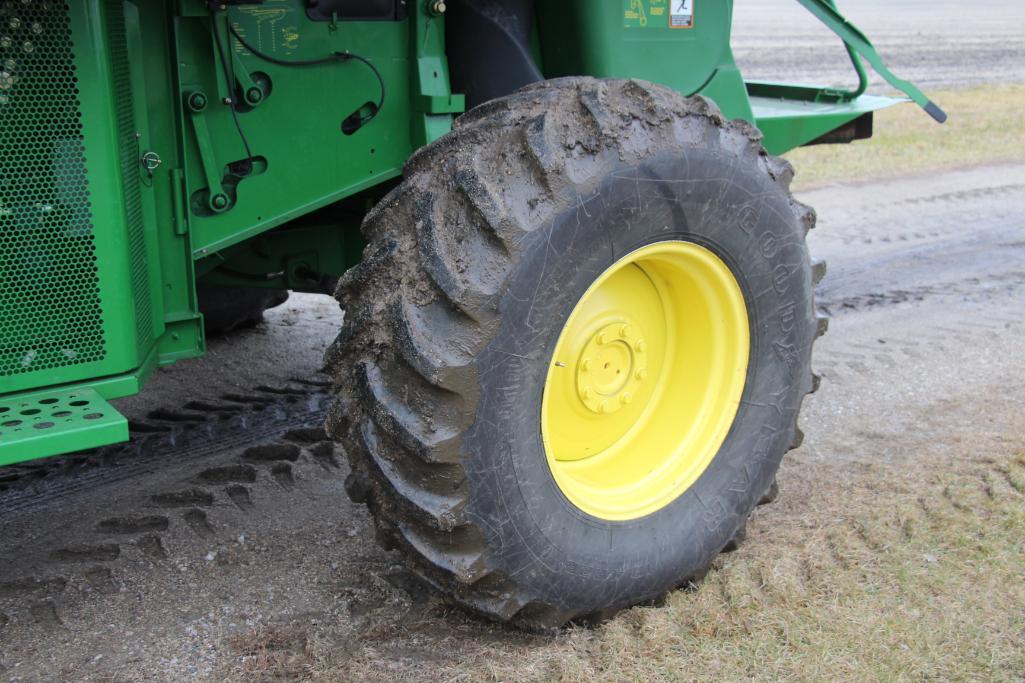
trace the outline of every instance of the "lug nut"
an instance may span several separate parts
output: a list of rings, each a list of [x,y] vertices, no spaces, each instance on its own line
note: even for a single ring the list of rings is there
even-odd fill
[[[627,392],[620,395],[620,401],[622,405],[627,405],[631,402],[632,398],[630,394]]]
[[[637,352],[644,352],[646,348],[646,344],[644,340],[642,339],[636,343],[636,348]]]
[[[204,110],[208,103],[206,95],[201,92],[193,92],[188,95],[186,103],[190,110],[198,113]]]
[[[645,368],[641,368],[636,371],[635,376],[637,380],[643,380],[647,377],[647,372]]]
[[[588,358],[584,358],[581,363],[581,371],[587,372],[592,366],[592,361]]]
[[[630,325],[623,325],[620,330],[620,336],[624,338],[630,338],[632,330]]]

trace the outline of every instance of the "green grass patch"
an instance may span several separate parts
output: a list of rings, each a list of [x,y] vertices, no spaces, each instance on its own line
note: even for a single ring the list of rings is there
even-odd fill
[[[976,165],[1005,162],[1025,159],[1025,85],[1003,85],[928,93],[949,115],[948,121],[940,126],[914,104],[900,105],[875,113],[875,132],[873,138],[848,145],[829,145],[800,148],[784,155],[794,164],[797,174],[794,189],[804,189],[834,182],[868,180]]]

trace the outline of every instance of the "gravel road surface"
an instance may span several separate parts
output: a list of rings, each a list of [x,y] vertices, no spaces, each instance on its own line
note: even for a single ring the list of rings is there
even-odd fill
[[[927,90],[1025,81],[1025,4],[1018,0],[996,0],[975,3],[956,0],[841,0],[838,4],[843,13],[869,36],[889,67],[899,76]],[[733,47],[739,65],[746,78],[785,82],[804,82],[829,85],[853,85],[853,72],[841,42],[794,0],[735,0]],[[870,71],[873,90],[886,92],[882,79]]]

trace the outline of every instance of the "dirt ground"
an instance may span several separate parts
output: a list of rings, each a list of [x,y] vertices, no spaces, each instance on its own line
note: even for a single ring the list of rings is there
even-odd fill
[[[831,275],[819,290],[820,304],[833,314],[832,328],[815,352],[824,383],[803,413],[807,444],[785,460],[780,501],[758,511],[742,551],[726,557],[698,591],[675,593],[664,606],[631,610],[598,630],[574,629],[555,639],[536,638],[482,623],[446,606],[403,571],[399,558],[376,547],[366,511],[350,504],[340,488],[345,464],[305,442],[267,457],[234,451],[134,481],[132,487],[104,487],[6,523],[3,560],[12,577],[0,586],[3,675],[11,680],[78,678],[101,680],[260,679],[304,676],[356,680],[526,680],[645,677],[666,679],[742,671],[755,677],[843,672],[882,678],[935,674],[937,663],[971,661],[977,676],[1011,677],[1022,672],[1020,622],[1004,624],[1012,605],[1025,610],[1020,590],[987,608],[958,603],[965,620],[945,625],[906,600],[907,594],[881,582],[859,607],[834,603],[855,598],[865,571],[877,580],[896,571],[907,572],[936,561],[979,561],[935,536],[889,534],[909,519],[928,531],[930,514],[965,517],[938,534],[984,535],[988,522],[1021,513],[1025,488],[1023,406],[1025,266],[1025,164],[1011,164],[876,184],[851,185],[808,192],[800,199],[818,206],[822,218],[811,248],[831,262]],[[822,635],[892,604],[922,617],[890,625],[910,649],[891,659],[883,647],[850,647]],[[985,482],[1004,509],[976,512],[970,496],[950,495],[950,485],[977,492]],[[1019,582],[1023,562],[1020,527],[1011,526],[1009,578]],[[998,632],[993,641],[950,642],[967,623]],[[747,669],[754,644],[778,650],[760,669]],[[646,659],[643,653],[666,648],[658,632],[678,644],[663,656]],[[272,325],[305,313],[288,309],[271,317]],[[909,625],[933,622],[930,641]],[[288,461],[288,477],[274,467]],[[801,594],[803,610],[790,609]]]
[[[831,330],[816,346],[815,365],[824,382],[803,410],[804,445],[783,462],[780,499],[756,512],[741,550],[722,557],[702,585],[670,595],[664,604],[630,609],[599,629],[571,628],[555,638],[531,636],[477,620],[447,606],[403,569],[400,557],[376,546],[371,518],[344,495],[345,458],[310,429],[280,436],[261,449],[228,447],[200,458],[169,461],[159,469],[63,497],[0,519],[0,680],[164,680],[692,680],[696,679],[1019,680],[1025,675],[1025,388],[1025,236],[1025,162],[1018,161],[875,181],[832,183],[799,193],[820,215],[810,241],[814,256],[828,260],[830,273],[817,292],[819,304],[832,315]],[[983,10],[964,3],[867,0],[842,4],[878,43],[898,73],[932,87],[954,87],[1013,79],[1025,81],[1025,12],[1016,0],[988,3]],[[296,295],[254,330],[211,342],[210,356],[158,372],[146,394],[119,405],[131,418],[144,421],[154,408],[176,406],[314,375],[342,316],[330,299]],[[843,79],[843,50],[805,25],[794,2],[738,0],[736,53],[751,76]],[[791,59],[765,49],[769,35],[797,51]],[[273,416],[258,412],[249,418],[254,428],[273,428]]]

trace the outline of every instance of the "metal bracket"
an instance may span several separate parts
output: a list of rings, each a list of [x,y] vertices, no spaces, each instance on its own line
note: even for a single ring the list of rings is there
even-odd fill
[[[264,87],[253,78],[243,63],[237,52],[229,46],[235,79],[239,90],[246,105],[254,108],[262,104],[266,96],[266,91]]]
[[[297,227],[272,231],[208,257],[197,264],[198,279],[205,284],[224,286],[282,289],[311,292],[323,292],[323,278],[340,276],[359,261],[365,243],[359,232],[357,220],[354,224],[328,224]]]
[[[212,46],[218,81],[225,90],[221,95],[234,98],[236,91],[240,93],[243,102],[250,107],[257,108],[264,100],[267,93],[265,87],[252,77],[238,53],[234,48],[235,39],[228,28],[229,16],[226,12],[212,14],[211,19],[214,23],[214,29],[217,37],[211,36]],[[224,75],[225,71],[221,56],[221,52],[216,41],[226,37],[227,52],[230,56],[231,64],[230,71],[233,75],[235,83],[224,83]]]
[[[188,234],[189,228],[189,210],[186,187],[185,176],[183,170],[179,168],[174,168],[169,174],[171,186],[171,194],[173,198],[173,202],[174,234],[181,236]]]
[[[204,176],[209,190],[207,200],[208,208],[215,213],[220,213],[230,208],[231,200],[224,190],[221,181],[222,177],[220,168],[216,161],[213,146],[204,112],[207,108],[209,101],[208,97],[200,90],[185,91],[185,107],[190,119],[199,150]]]
[[[947,114],[912,83],[899,78],[887,69],[881,57],[865,34],[839,13],[832,0],[796,0],[838,36],[843,40],[854,59],[854,53],[862,57],[889,83],[895,88],[906,94],[909,98],[920,106],[939,123],[946,122]]]
[[[461,94],[435,95],[421,94],[416,96],[416,111],[422,112],[428,114],[458,114],[464,112],[466,108],[465,103],[465,96]]]
[[[163,366],[184,359],[202,356],[206,349],[205,334],[202,322],[202,315],[188,313],[177,315],[170,315],[165,320],[165,331],[158,341],[159,364]]]

